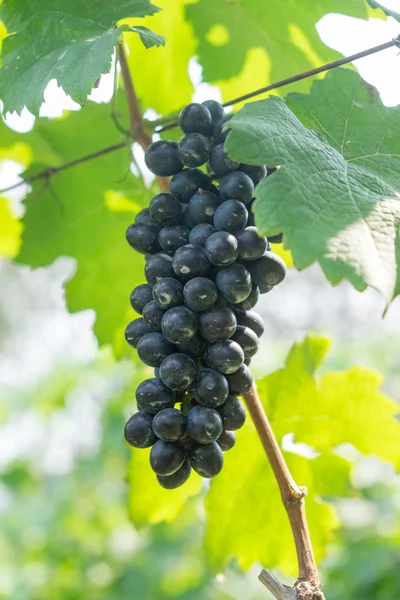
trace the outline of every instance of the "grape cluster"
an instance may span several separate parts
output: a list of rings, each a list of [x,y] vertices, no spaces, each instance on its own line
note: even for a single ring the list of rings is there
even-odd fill
[[[136,391],[138,411],[125,424],[125,438],[130,445],[139,448],[151,447],[150,464],[161,486],[168,489],[179,487],[189,478],[192,469],[205,478],[215,477],[223,467],[223,453],[235,445],[235,431],[245,423],[245,410],[238,397],[248,392],[252,385],[252,376],[248,366],[257,349],[264,327],[262,319],[252,310],[261,294],[268,292],[284,279],[286,270],[283,261],[271,251],[267,238],[258,235],[251,210],[254,188],[268,173],[266,167],[245,165],[230,159],[223,148],[227,133],[222,125],[230,118],[216,101],[207,101],[202,104],[191,103],[182,110],[178,121],[185,136],[178,142],[163,140],[154,142],[146,151],[144,162],[153,173],[160,176],[171,176],[169,192],[156,194],[148,207],[140,212],[125,234],[129,243],[136,251],[145,255],[145,282],[134,289],[130,299],[133,309],[142,316],[128,324],[125,334],[127,342],[136,349],[141,360],[154,369],[154,377],[141,382]],[[198,168],[207,163],[207,173]]]

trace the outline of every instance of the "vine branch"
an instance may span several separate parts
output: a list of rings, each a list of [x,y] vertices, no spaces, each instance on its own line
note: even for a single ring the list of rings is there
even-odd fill
[[[151,135],[145,131],[143,119],[138,100],[129,68],[122,39],[118,43],[118,53],[121,70],[121,74],[124,85],[124,89],[127,101],[130,118],[129,132],[133,139],[137,141],[145,151],[149,147],[152,141]],[[156,178],[162,191],[169,192],[169,180],[165,177],[157,176]]]
[[[229,101],[223,105],[228,106],[261,94],[312,76],[364,57],[395,46],[400,47],[400,35],[389,42],[350,56],[293,76]],[[122,43],[119,41],[119,58],[130,115],[130,135],[139,142],[144,150],[151,144],[151,136],[145,131],[144,123],[133,84]],[[102,149],[56,167],[49,167],[33,175],[25,177],[22,181],[0,190],[0,194],[13,190],[25,184],[29,184],[40,179],[48,179],[59,172],[129,145],[131,140],[126,140],[117,144]],[[156,133],[167,130],[176,126],[178,122],[174,122],[162,126]],[[162,191],[167,191],[167,178],[158,178]],[[158,122],[153,124],[153,128],[165,122],[166,116]]]
[[[280,490],[282,500],[288,516],[296,548],[299,575],[294,588],[290,588],[280,583],[272,573],[265,569],[261,573],[260,580],[278,600],[325,600],[321,588],[306,517],[304,497],[307,493],[307,489],[296,484],[290,472],[263,408],[254,384],[252,389],[243,396],[270,464]]]

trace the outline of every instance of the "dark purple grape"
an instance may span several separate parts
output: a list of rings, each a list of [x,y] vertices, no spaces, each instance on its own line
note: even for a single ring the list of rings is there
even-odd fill
[[[207,100],[201,103],[207,107],[211,115],[213,125],[224,117],[224,110],[221,104],[218,102],[214,100]]]
[[[239,162],[232,159],[227,154],[224,149],[224,144],[219,144],[214,146],[211,152],[209,162],[210,167],[213,173],[218,177],[223,176],[231,172],[236,170],[239,166]]]
[[[187,428],[188,434],[192,440],[199,443],[206,444],[212,443],[218,439],[223,429],[222,420],[218,412],[212,408],[207,408],[203,406],[195,406],[188,411],[187,418]]]
[[[149,327],[142,317],[134,320],[129,323],[125,330],[125,339],[130,345],[136,349],[138,344],[140,340],[143,336],[151,331]]]
[[[199,315],[199,331],[204,338],[209,341],[214,342],[229,338],[234,334],[237,323],[236,317],[232,310],[225,306],[221,305],[214,305],[212,308],[204,312]]]
[[[153,297],[152,294],[152,287],[148,284],[140,284],[139,286],[135,287],[131,294],[130,298],[130,302],[132,307],[138,314],[142,314],[143,309],[146,304],[151,301]]]
[[[252,283],[250,274],[246,268],[241,264],[236,263],[229,266],[225,267],[219,269],[216,276],[216,285],[220,293],[225,300],[230,303],[235,304],[243,301],[250,295],[252,288]]]
[[[148,413],[155,414],[162,410],[166,409],[173,408],[176,401],[174,392],[163,384],[159,378],[151,378],[141,382],[136,390],[136,400],[139,406]]]
[[[259,339],[255,332],[250,328],[242,325],[238,325],[234,334],[231,339],[239,344],[243,350],[246,359],[250,358],[256,354],[258,350],[259,344]]]
[[[150,452],[150,466],[157,475],[166,476],[171,475],[177,471],[184,463],[186,456],[185,450],[182,447],[178,442],[167,442],[159,439],[153,446]]]
[[[154,286],[152,292],[154,300],[162,309],[166,310],[183,304],[183,286],[178,280],[170,277],[166,277],[159,280]]]
[[[267,169],[264,165],[258,166],[248,165],[244,164],[240,164],[239,168],[238,170],[243,172],[247,174],[252,180],[255,186],[267,176]]]
[[[160,229],[157,227],[149,225],[145,223],[134,223],[128,227],[126,234],[126,238],[129,244],[138,252],[142,254],[153,254],[161,250],[158,239]]]
[[[221,198],[209,191],[199,191],[194,194],[190,200],[187,209],[190,222],[194,225],[205,223],[213,224],[213,221],[215,212],[221,203]]]
[[[159,176],[171,176],[182,170],[183,166],[179,156],[177,143],[169,140],[160,140],[151,144],[147,149],[145,153],[145,161],[146,165],[151,172]]]
[[[232,199],[238,200],[247,205],[252,200],[254,191],[254,184],[251,178],[242,171],[234,171],[224,176],[220,183],[220,194],[225,200]]]
[[[236,342],[230,339],[208,345],[205,354],[205,358],[207,365],[223,374],[227,374],[232,373],[239,369],[243,363],[244,359],[244,353],[240,345]]]
[[[132,446],[136,448],[146,448],[151,446],[156,442],[157,438],[152,429],[153,415],[141,410],[133,415],[127,422],[125,426],[124,435],[127,442]]]
[[[223,430],[223,431],[220,436],[216,441],[217,443],[220,447],[223,452],[225,452],[229,450],[234,446],[236,441],[236,437],[233,431],[229,431]]]
[[[236,259],[238,255],[238,243],[236,238],[231,234],[225,231],[219,231],[212,234],[207,240],[205,246],[205,250],[207,257],[212,264],[222,267],[232,264]]]
[[[213,135],[215,144],[223,144],[225,141],[230,130],[230,128],[224,131],[222,130],[225,123],[230,120],[233,116],[233,114],[225,115],[225,116],[215,123],[213,131]]]
[[[257,312],[253,311],[243,311],[237,310],[235,312],[237,320],[238,325],[242,325],[251,329],[255,332],[258,337],[260,337],[264,334],[265,327],[264,323],[261,317]]]
[[[222,469],[224,460],[222,450],[216,442],[209,444],[195,444],[190,450],[188,454],[189,462],[196,473],[205,478],[214,478]]]
[[[197,371],[196,365],[192,358],[182,353],[174,353],[164,359],[160,367],[160,376],[164,384],[168,387],[174,390],[184,390],[194,381]]]
[[[179,410],[173,407],[164,409],[157,413],[155,416],[152,424],[153,430],[157,437],[165,441],[177,441],[183,437],[186,433],[187,427],[187,417]]]
[[[233,373],[226,376],[229,386],[229,394],[234,395],[242,395],[247,393],[251,389],[253,382],[253,378],[251,373],[247,366],[244,363],[238,370]]]
[[[157,475],[157,480],[160,485],[164,488],[169,490],[178,488],[185,483],[188,479],[191,473],[191,467],[187,458],[183,464],[176,472],[171,475],[165,476]]]
[[[137,349],[139,357],[146,365],[153,367],[160,367],[160,366],[164,359],[174,352],[175,346],[166,339],[163,334],[156,332],[150,332],[142,336],[137,345]]]
[[[216,286],[210,279],[203,277],[197,277],[192,279],[186,283],[183,290],[184,302],[187,307],[194,312],[201,312],[210,309],[216,302],[218,295]]]
[[[143,312],[143,318],[149,327],[151,331],[161,331],[161,322],[165,312],[153,299],[144,307]]]
[[[235,304],[233,308],[247,311],[252,309],[257,303],[260,295],[260,291],[258,286],[256,284],[252,284],[252,289],[250,294],[246,299],[241,302]]]
[[[189,239],[190,229],[183,225],[179,224],[166,227],[164,227],[160,230],[158,240],[161,247],[167,254],[173,255],[178,248],[184,245],[189,243]]]
[[[222,419],[224,429],[230,431],[240,429],[244,424],[246,420],[246,413],[245,409],[243,405],[237,397],[233,395],[229,395],[226,401],[222,406],[217,409]]]
[[[151,285],[155,285],[157,281],[163,278],[169,277],[174,278],[175,276],[172,263],[172,258],[168,255],[159,253],[151,256],[147,259],[145,267],[145,275],[147,282]]]
[[[153,219],[150,214],[150,211],[148,207],[147,207],[143,209],[136,215],[135,219],[135,223],[142,223],[153,226],[158,227],[160,226],[153,220]]]
[[[152,217],[160,226],[165,227],[179,224],[182,216],[182,210],[180,201],[172,194],[163,192],[154,196],[150,203],[149,209]]]
[[[192,196],[199,190],[206,190],[209,186],[209,179],[207,175],[199,169],[193,168],[189,168],[182,171],[173,176],[170,182],[170,192],[176,196],[182,203],[188,203]]]
[[[259,235],[256,227],[250,226],[237,233],[236,238],[238,242],[239,256],[242,259],[251,261],[260,258],[266,250],[268,242],[266,238]]]
[[[178,144],[178,149],[180,158],[183,164],[189,167],[197,167],[206,163],[210,155],[211,149],[211,145],[209,139],[200,133],[189,133],[180,140]]]
[[[181,247],[176,251],[172,261],[172,265],[174,273],[183,280],[189,280],[196,277],[206,276],[211,266],[202,247],[189,244]]]
[[[194,312],[193,312],[184,306],[177,306],[167,311],[163,316],[161,326],[162,331],[165,337],[171,342],[176,344],[188,342],[197,333],[197,318]]]
[[[198,403],[206,407],[214,408],[223,404],[228,396],[229,392],[228,384],[225,376],[213,369],[207,368],[203,368],[198,371],[194,384],[194,397]]]
[[[268,286],[275,286],[282,282],[286,275],[286,267],[284,262],[280,257],[280,256],[272,252],[267,251],[259,258],[246,264],[247,267],[251,274],[252,280],[258,285],[263,287]]]
[[[212,135],[213,130],[211,113],[206,106],[196,103],[192,103],[183,108],[179,116],[179,125],[183,132],[187,134],[190,133],[199,133],[208,137]]]
[[[243,203],[237,200],[227,200],[220,204],[214,213],[214,225],[217,230],[224,231],[235,234],[246,226],[248,215],[247,210]]]
[[[195,334],[188,342],[176,344],[178,352],[189,355],[191,358],[196,359],[200,358],[202,356],[205,345],[205,342],[201,336]]]
[[[216,232],[216,230],[214,226],[210,224],[206,223],[202,223],[194,226],[191,230],[189,236],[189,243],[193,245],[198,245],[204,248],[207,240],[212,234]]]

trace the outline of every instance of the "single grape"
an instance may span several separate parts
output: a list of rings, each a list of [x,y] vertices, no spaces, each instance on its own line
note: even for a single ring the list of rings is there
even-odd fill
[[[192,103],[183,108],[179,116],[179,125],[183,132],[187,134],[190,133],[199,133],[208,137],[212,135],[213,130],[211,113],[206,106],[196,103]]]
[[[148,207],[147,207],[143,209],[136,215],[135,219],[135,223],[142,223],[158,227],[158,225],[153,219],[150,214],[150,211]]]
[[[251,358],[253,356],[257,353],[259,345],[259,339],[255,332],[250,328],[242,325],[238,325],[234,334],[231,339],[236,342],[240,345],[244,353],[245,359]]]
[[[205,342],[201,336],[195,334],[188,342],[176,344],[178,352],[189,355],[191,358],[196,359],[200,358],[202,356],[205,344]]]
[[[161,379],[166,386],[174,390],[184,390],[194,381],[197,371],[196,364],[190,356],[180,353],[174,353],[165,358],[160,367],[160,375]]]
[[[209,191],[199,191],[193,195],[189,202],[188,209],[188,214],[193,226],[202,223],[206,223],[213,224],[214,215],[218,207],[221,203],[221,199],[216,195]]]
[[[170,192],[178,198],[182,203],[188,203],[192,196],[200,189],[205,190],[209,188],[209,177],[203,172],[196,168],[189,168],[182,171],[173,176],[170,182]]]
[[[197,167],[206,163],[210,155],[211,149],[211,145],[209,139],[200,133],[189,133],[180,140],[178,144],[178,148],[180,159],[183,164],[189,167]]]
[[[176,250],[180,247],[189,243],[189,239],[190,229],[183,224],[175,225],[164,227],[160,230],[158,240],[163,251],[169,254],[173,255]]]
[[[227,200],[230,199],[234,199],[240,201],[245,204],[247,204],[252,200],[254,191],[254,184],[250,177],[241,171],[235,171],[224,176],[220,183],[220,193],[223,198]]]
[[[234,446],[236,441],[236,437],[233,431],[229,431],[223,430],[220,436],[216,441],[218,445],[219,445],[223,452],[230,450]]]
[[[195,406],[188,411],[187,418],[187,431],[190,438],[199,443],[208,444],[216,441],[222,432],[223,429],[222,420],[218,412],[212,408],[207,408],[203,406]]]
[[[236,263],[229,266],[221,268],[218,270],[216,278],[216,284],[219,291],[225,300],[230,303],[235,304],[243,301],[250,295],[252,288],[252,283],[250,274],[246,268],[241,264]]]
[[[259,287],[255,284],[252,284],[252,289],[249,295],[246,299],[241,302],[235,304],[233,308],[247,311],[252,309],[257,303],[260,295],[260,291]]]
[[[178,442],[167,442],[159,439],[153,446],[150,452],[150,466],[157,475],[166,476],[171,475],[177,471],[184,463],[186,456],[185,450],[182,447]]]
[[[231,234],[225,231],[218,231],[210,236],[207,240],[205,246],[205,250],[207,257],[211,263],[217,266],[226,266],[232,264],[236,259],[238,255],[238,243],[236,238]]]
[[[185,483],[188,479],[191,473],[191,467],[189,462],[187,458],[186,458],[183,464],[176,472],[171,475],[163,476],[161,475],[157,475],[157,481],[163,488],[168,489],[175,489],[179,487]]]
[[[184,306],[177,306],[167,311],[163,316],[161,326],[164,335],[171,343],[184,343],[193,338],[197,331],[197,318],[194,312],[193,312]]]
[[[159,332],[149,332],[142,336],[137,345],[138,355],[142,362],[151,367],[160,367],[160,366],[164,359],[174,352],[175,346],[170,342]]]
[[[224,117],[224,110],[221,104],[218,102],[214,100],[207,100],[201,103],[207,107],[211,115],[213,125]]]
[[[143,313],[143,318],[149,327],[150,331],[161,331],[161,325],[162,319],[165,313],[165,311],[153,300],[144,306]]]
[[[207,240],[212,234],[216,232],[216,230],[214,226],[210,224],[206,223],[201,223],[194,226],[191,230],[189,236],[189,243],[193,245],[198,245],[204,248]]]
[[[235,234],[246,226],[248,215],[247,210],[243,203],[237,200],[227,200],[220,204],[214,213],[214,225],[217,230],[226,231],[230,233]]]
[[[172,261],[172,265],[174,273],[183,280],[189,280],[196,277],[206,276],[210,268],[210,264],[203,248],[189,244],[181,247],[176,251]]]
[[[240,345],[236,342],[228,339],[207,346],[205,354],[205,360],[208,366],[224,374],[232,373],[239,369],[243,363],[244,359],[244,353]]]
[[[199,316],[199,330],[202,336],[208,341],[215,342],[229,338],[234,334],[237,323],[236,317],[232,310],[225,306],[219,305],[215,305],[210,309],[201,313]]]
[[[258,337],[260,337],[264,334],[265,327],[264,323],[261,317],[257,312],[253,311],[243,311],[237,310],[235,312],[237,320],[238,325],[242,325],[251,329],[255,332]]]
[[[196,473],[205,478],[214,478],[222,469],[224,460],[222,450],[216,442],[209,444],[197,444],[192,447],[188,454],[189,462]]]
[[[185,435],[187,427],[187,420],[186,415],[176,408],[166,408],[157,413],[155,416],[152,424],[153,430],[157,437],[165,441],[176,441],[180,439]]]
[[[154,226],[143,223],[134,223],[128,227],[126,234],[126,238],[129,244],[138,252],[142,254],[153,254],[161,250],[158,240],[159,231],[160,231],[159,227]]]
[[[148,325],[143,318],[137,318],[129,323],[125,330],[125,339],[132,347],[136,348],[140,340],[143,336],[151,331]]]
[[[261,257],[254,261],[245,264],[250,272],[254,283],[263,286],[275,286],[282,282],[286,275],[286,267],[284,262],[280,257],[280,256],[272,252],[266,251]]]
[[[194,393],[194,397],[198,403],[206,407],[214,408],[223,404],[228,396],[229,392],[228,384],[225,376],[213,369],[207,368],[201,368],[197,373],[193,389]]]
[[[175,276],[172,263],[172,258],[165,254],[159,253],[149,257],[146,262],[145,269],[145,275],[147,282],[151,285],[155,285],[157,281],[163,278],[169,277],[174,278]]]
[[[166,310],[183,304],[183,286],[178,280],[170,277],[166,277],[157,281],[153,288],[152,293],[154,300],[162,309]]]
[[[244,425],[246,418],[246,413],[245,409],[243,405],[237,397],[233,395],[229,395],[226,401],[222,406],[217,409],[222,419],[224,429],[230,431],[240,429]]]
[[[179,156],[177,143],[169,140],[159,140],[150,145],[145,152],[145,163],[149,170],[156,175],[161,176],[170,176],[175,174],[182,170],[183,166]]]
[[[204,277],[196,277],[186,283],[183,290],[184,304],[191,310],[195,312],[201,312],[210,309],[216,302],[218,295],[217,289],[214,283],[210,280]]]
[[[267,175],[267,169],[264,165],[258,166],[248,165],[244,164],[240,164],[239,168],[238,170],[243,172],[250,177],[255,185],[262,181]]]
[[[231,119],[233,115],[231,114],[225,116],[215,123],[213,131],[214,143],[218,145],[219,144],[223,144],[225,141],[228,134],[230,130],[230,128],[224,131],[222,129],[225,123]]]
[[[232,159],[227,154],[224,149],[224,144],[219,144],[214,146],[211,152],[209,162],[210,167],[213,173],[218,177],[223,176],[231,172],[236,170],[239,166],[239,162]]]
[[[244,363],[238,370],[233,373],[226,376],[229,386],[229,394],[234,395],[242,395],[246,393],[251,389],[253,382],[253,378],[251,372],[247,366]]]
[[[148,284],[141,284],[134,288],[131,294],[130,298],[130,302],[132,307],[138,314],[142,314],[143,309],[146,304],[152,300],[152,287]]]
[[[132,446],[138,448],[146,448],[151,446],[156,442],[157,438],[152,429],[153,415],[152,415],[142,410],[132,415],[125,425],[124,436],[127,442]]]
[[[240,259],[251,261],[260,258],[266,250],[268,242],[266,237],[259,236],[256,226],[249,226],[235,234],[238,242],[239,254]]]
[[[148,413],[155,414],[162,410],[174,407],[176,401],[174,392],[165,386],[159,378],[151,378],[141,382],[136,390],[136,400],[138,405]]]
[[[182,216],[182,210],[180,200],[170,193],[159,193],[151,200],[149,208],[152,217],[160,226],[164,227],[173,225],[177,225],[180,221]]]

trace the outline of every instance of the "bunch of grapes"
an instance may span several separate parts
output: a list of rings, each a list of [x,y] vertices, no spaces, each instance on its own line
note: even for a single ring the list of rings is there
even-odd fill
[[[136,349],[141,360],[154,369],[154,377],[141,382],[136,391],[138,411],[127,421],[124,436],[130,445],[139,448],[151,447],[150,464],[161,486],[171,489],[181,486],[189,477],[192,469],[205,478],[215,477],[223,467],[223,453],[235,445],[235,431],[244,425],[246,412],[238,397],[250,391],[253,381],[248,365],[257,351],[264,324],[259,315],[252,310],[261,294],[268,292],[284,279],[286,271],[283,260],[271,251],[267,238],[258,235],[251,210],[254,188],[268,173],[266,166],[244,165],[229,158],[223,147],[227,134],[223,126],[229,117],[218,102],[208,100],[202,104],[191,103],[182,110],[178,122],[185,136],[178,142],[163,140],[154,142],[146,151],[145,160],[149,169],[158,176],[172,176],[168,193],[158,193],[148,207],[140,212],[125,234],[129,243],[136,251],[145,255],[145,283],[135,288],[130,297],[132,308],[142,316],[128,324],[125,334],[127,342]],[[207,163],[207,173],[198,168]]]

